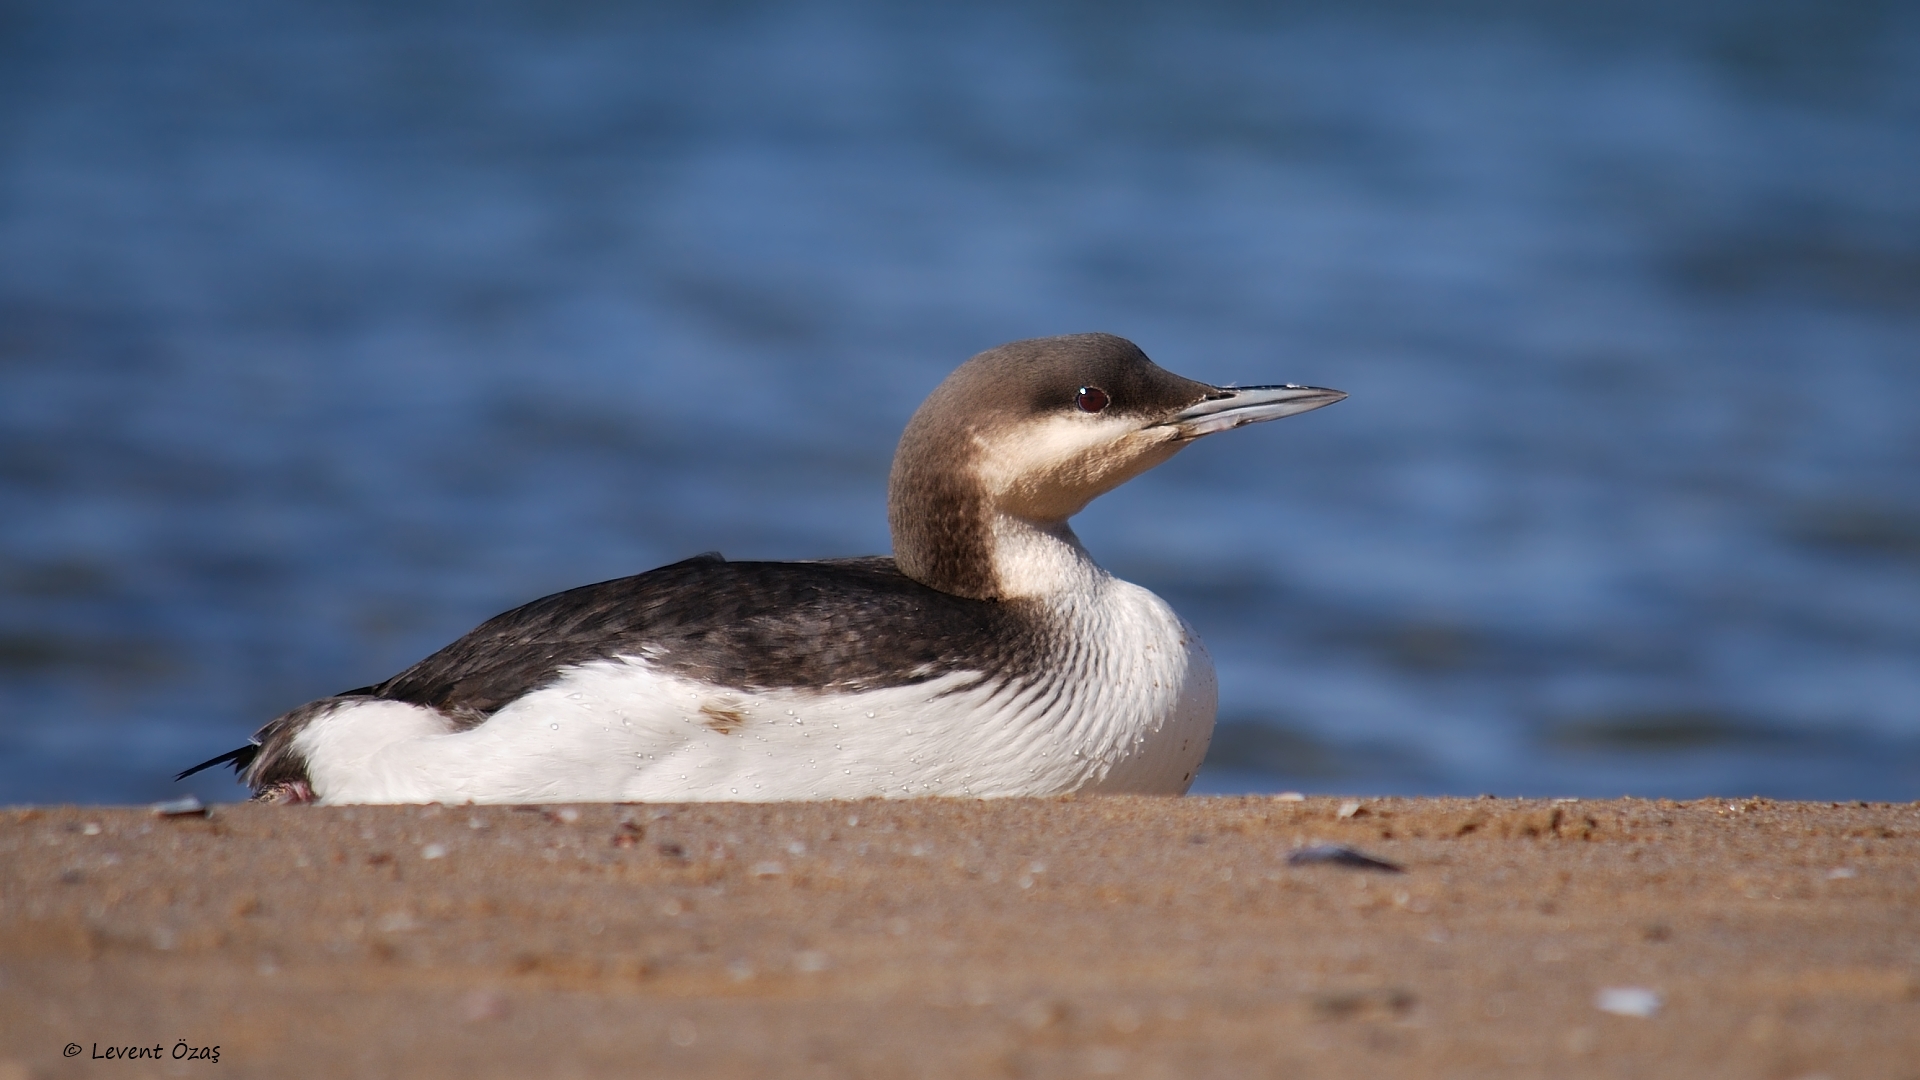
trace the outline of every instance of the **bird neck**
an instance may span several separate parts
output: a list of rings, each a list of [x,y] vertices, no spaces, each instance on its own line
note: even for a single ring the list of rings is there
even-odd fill
[[[995,514],[991,526],[992,547],[991,558],[1001,598],[1044,598],[1091,589],[1106,573],[1094,562],[1066,522],[1037,522],[1005,514]]]
[[[898,475],[890,493],[889,514],[896,565],[904,574],[935,589],[972,599],[997,600],[1047,596],[1086,587],[1104,573],[1091,559],[1065,520],[1041,521],[1006,513],[991,505],[987,493],[979,485],[941,482],[955,474],[950,470],[916,483],[901,483]]]

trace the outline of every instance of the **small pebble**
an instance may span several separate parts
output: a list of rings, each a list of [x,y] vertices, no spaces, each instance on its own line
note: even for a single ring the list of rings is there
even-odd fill
[[[189,795],[182,798],[154,803],[150,808],[153,814],[160,817],[207,816],[209,809],[195,796]]]
[[[1346,819],[1354,817],[1360,813],[1363,805],[1357,801],[1349,800],[1341,804],[1337,812],[1337,818]]]
[[[1596,995],[1594,1005],[1601,1011],[1616,1015],[1639,1018],[1651,1018],[1659,1011],[1663,1003],[1662,995],[1654,990],[1641,987],[1611,987],[1601,989]]]
[[[476,990],[466,996],[461,1003],[462,1018],[467,1022],[472,1023],[503,1019],[509,1012],[508,1001],[502,994],[489,990]]]
[[[1277,794],[1275,800],[1281,802],[1301,802],[1305,801],[1305,796],[1302,792],[1288,791]]]
[[[428,860],[434,860],[442,858],[448,854],[448,850],[443,844],[433,843],[424,846],[421,851],[422,858]]]
[[[1294,850],[1287,858],[1288,865],[1297,866],[1327,864],[1356,869],[1381,871],[1391,873],[1405,873],[1404,868],[1394,863],[1371,856],[1354,848],[1338,844],[1316,844]]]

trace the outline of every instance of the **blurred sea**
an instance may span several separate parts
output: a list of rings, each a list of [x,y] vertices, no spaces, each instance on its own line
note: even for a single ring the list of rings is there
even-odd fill
[[[1168,598],[1208,640],[1221,671],[1223,726],[1198,790],[1920,798],[1920,8],[1888,2],[1310,4],[414,3],[30,0],[0,7],[0,803],[240,796],[222,775],[173,786],[171,772],[239,744],[260,721],[315,696],[383,678],[498,611],[549,592],[718,548],[733,558],[801,558],[885,551],[884,485],[894,438],[919,399],[961,359],[1006,339],[1098,329],[1129,335],[1170,370],[1217,382],[1308,382],[1351,392],[1338,408],[1214,439],[1099,502],[1075,524],[1096,558]]]

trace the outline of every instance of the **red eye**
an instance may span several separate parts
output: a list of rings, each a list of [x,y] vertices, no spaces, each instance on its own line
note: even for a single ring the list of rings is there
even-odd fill
[[[1105,409],[1110,403],[1110,399],[1106,392],[1097,387],[1087,386],[1079,389],[1077,396],[1077,405],[1083,411],[1090,413],[1098,413]]]

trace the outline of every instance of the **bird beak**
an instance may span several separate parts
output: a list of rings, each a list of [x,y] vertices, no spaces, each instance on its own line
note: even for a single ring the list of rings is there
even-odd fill
[[[1337,390],[1291,385],[1217,388],[1200,401],[1154,426],[1176,428],[1178,438],[1191,439],[1245,425],[1303,413],[1335,403],[1347,397],[1346,393]]]

